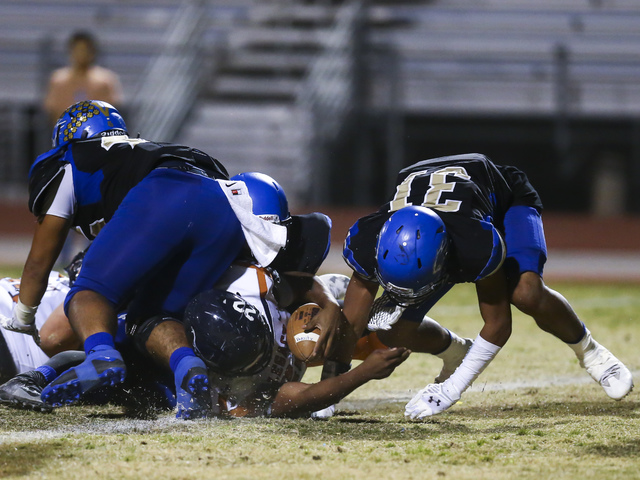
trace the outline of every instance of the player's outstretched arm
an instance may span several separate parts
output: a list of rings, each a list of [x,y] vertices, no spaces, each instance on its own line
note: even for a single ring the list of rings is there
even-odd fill
[[[278,391],[271,408],[271,416],[296,416],[308,414],[334,404],[359,387],[371,380],[386,378],[402,363],[408,358],[411,352],[405,348],[401,347],[384,350],[376,350],[361,364],[352,370],[339,376],[326,379],[314,384],[308,384],[300,382],[293,382],[285,383]]]
[[[64,245],[69,230],[70,220],[51,215],[45,215],[37,223],[30,251],[26,261],[21,279],[20,299],[25,305],[38,306],[47,288],[49,275]]]

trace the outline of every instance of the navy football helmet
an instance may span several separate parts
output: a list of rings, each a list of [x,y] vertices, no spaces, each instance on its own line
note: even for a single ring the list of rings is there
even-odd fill
[[[52,137],[52,144],[54,148],[68,143],[72,141],[107,135],[128,135],[125,123],[120,113],[110,103],[94,100],[80,101],[66,109],[59,118],[53,130]]]
[[[250,196],[253,202],[253,214],[273,223],[280,223],[289,218],[290,216],[287,199],[284,191],[277,181],[271,177],[265,174],[256,172],[247,172],[233,176],[231,180],[243,181],[246,185]]]
[[[271,323],[252,305],[239,296],[223,290],[213,289],[201,293],[192,299],[185,310],[184,321],[187,336],[195,351],[214,372],[227,376],[246,376],[256,374],[265,368],[271,359],[274,348],[274,335]]]
[[[419,303],[439,287],[446,281],[445,264],[449,241],[444,224],[438,215],[430,209],[420,206],[407,206],[393,213],[383,226],[378,236],[376,251],[377,268],[376,276],[380,284],[396,303],[407,306]]]

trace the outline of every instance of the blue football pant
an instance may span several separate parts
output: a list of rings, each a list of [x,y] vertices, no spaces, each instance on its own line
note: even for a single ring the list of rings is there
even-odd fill
[[[81,271],[65,302],[66,309],[70,299],[80,290],[92,290],[102,295],[120,309],[136,294],[136,300],[128,311],[132,317],[168,314],[180,317],[189,300],[199,292],[211,288],[240,252],[245,242],[241,227],[226,198],[216,181],[205,177],[172,169],[155,169],[128,193],[112,218],[100,232],[87,252]]]

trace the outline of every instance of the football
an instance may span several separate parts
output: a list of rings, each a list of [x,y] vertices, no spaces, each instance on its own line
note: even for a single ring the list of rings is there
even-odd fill
[[[308,303],[297,308],[289,319],[287,326],[287,343],[289,348],[296,358],[302,361],[307,362],[315,347],[321,330],[317,328],[307,332],[303,331],[303,326],[319,313],[321,309],[316,303]]]

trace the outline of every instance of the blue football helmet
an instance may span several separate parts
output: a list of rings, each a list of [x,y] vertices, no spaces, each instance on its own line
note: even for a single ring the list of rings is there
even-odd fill
[[[243,181],[246,185],[253,204],[253,214],[273,223],[280,223],[289,218],[290,216],[287,199],[284,191],[277,181],[271,177],[265,174],[256,172],[247,172],[233,176],[231,180]]]
[[[213,289],[201,293],[192,299],[185,310],[184,321],[187,336],[195,351],[214,372],[227,376],[246,376],[258,373],[269,364],[274,350],[274,335],[271,323],[256,308],[237,295],[223,290]]]
[[[127,135],[127,129],[121,114],[113,106],[106,102],[94,100],[80,101],[66,109],[59,118],[53,130],[52,137],[52,144],[54,148],[68,143],[74,140],[80,140],[97,136],[112,135]]]
[[[393,213],[383,226],[378,236],[376,251],[377,268],[376,276],[380,284],[396,303],[405,306],[416,304],[421,302],[446,281],[445,264],[449,241],[444,224],[438,215],[430,209],[420,206],[407,206]]]

